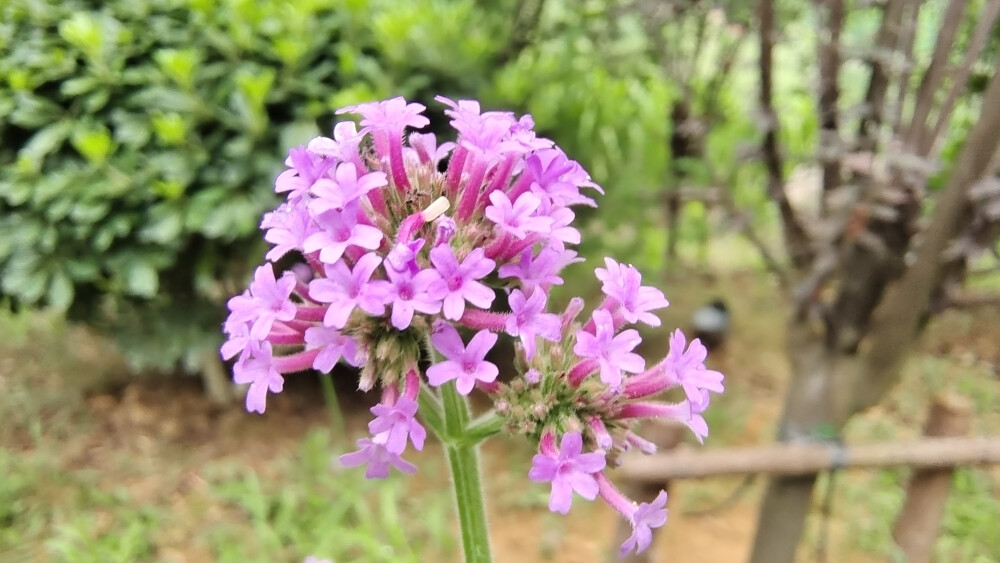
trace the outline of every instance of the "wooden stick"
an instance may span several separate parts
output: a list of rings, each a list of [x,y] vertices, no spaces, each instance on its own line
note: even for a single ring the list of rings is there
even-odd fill
[[[646,420],[641,433],[658,447],[660,451],[671,450],[677,447],[681,442],[686,432],[686,427],[671,420]],[[642,482],[634,481],[623,484],[623,492],[637,502],[652,502],[661,490],[667,490],[669,495],[669,483],[659,482]],[[632,525],[623,519],[619,519],[619,524],[616,533],[616,538],[612,545],[613,551],[632,534]],[[623,563],[650,563],[653,559],[654,549],[649,549],[641,553],[634,553],[617,560]],[[660,529],[652,530],[654,545]]]
[[[908,484],[905,503],[898,516],[893,529],[893,538],[905,554],[907,563],[929,563],[952,484],[953,467],[914,471]],[[971,425],[973,406],[970,401],[959,395],[951,394],[940,394],[934,397],[924,431],[925,436],[960,436],[968,433]]]
[[[919,441],[845,446],[830,444],[780,444],[767,446],[696,451],[684,448],[670,453],[647,456],[628,454],[617,473],[626,480],[662,483],[672,479],[697,478],[754,473],[790,476],[813,474],[838,468],[851,469],[908,466],[917,469],[945,468],[963,465],[977,465],[1000,464],[1000,437],[949,438],[927,438]]]

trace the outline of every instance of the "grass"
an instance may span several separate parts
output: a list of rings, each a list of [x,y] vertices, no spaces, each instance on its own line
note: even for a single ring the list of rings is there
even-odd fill
[[[361,472],[331,470],[329,453],[336,450],[327,431],[309,431],[297,455],[278,462],[279,481],[263,476],[251,467],[229,461],[208,464],[201,472],[207,482],[204,491],[187,494],[182,508],[179,503],[148,503],[125,487],[106,488],[96,471],[71,471],[61,467],[51,452],[16,453],[0,450],[0,550],[0,561],[61,561],[87,563],[154,561],[163,554],[164,529],[175,527],[198,530],[189,540],[200,559],[221,562],[262,562],[301,561],[310,553],[338,561],[381,562],[447,560],[455,547],[451,526],[451,506],[446,496],[412,495],[405,480],[397,477],[381,482],[366,480]],[[420,519],[404,519],[403,514],[421,514]],[[436,471],[433,464],[424,463],[423,470]],[[198,522],[183,521],[197,514]]]
[[[996,408],[1000,394],[1000,383],[991,369],[981,364],[968,364],[953,357],[922,353],[912,357],[901,382],[876,411],[854,418],[846,430],[847,440],[854,442],[874,442],[893,439],[915,438],[919,433],[932,395],[947,389],[971,400],[974,409],[972,434],[981,435],[1000,435],[1000,415]],[[956,471],[935,549],[936,560],[959,563],[978,563],[993,561],[1000,550],[1000,472],[995,468],[960,468]],[[841,513],[849,524],[847,534],[854,539],[858,549],[881,556],[892,557],[895,551],[890,534],[892,524],[904,501],[904,489],[911,472],[905,469],[894,469],[870,473],[852,473],[839,481],[838,491]],[[931,343],[941,337],[941,332],[954,330],[956,324],[972,331],[979,329],[966,314],[957,314],[942,320],[943,325],[931,330],[926,339]]]
[[[236,408],[221,411],[207,407],[191,385],[169,383],[141,392],[108,393],[108,386],[121,366],[98,344],[50,316],[0,316],[0,370],[0,481],[0,563],[37,561],[300,562],[308,554],[340,561],[446,561],[454,559],[457,545],[444,466],[433,446],[416,460],[421,470],[415,479],[396,477],[383,482],[368,482],[360,472],[332,469],[329,456],[348,447],[325,428],[328,423],[318,399],[302,407],[290,393],[277,399],[267,418],[252,417]],[[681,326],[692,308],[717,293],[744,295],[734,306],[735,334],[743,335],[713,362],[730,376],[727,392],[708,412],[712,429],[709,446],[770,442],[787,372],[781,348],[784,315],[769,285],[756,276],[692,283],[672,273],[666,288],[673,303],[665,316],[664,327]],[[931,394],[949,388],[972,398],[976,412],[973,434],[1000,434],[1000,385],[988,360],[998,334],[988,314],[953,313],[934,323],[906,370],[902,381],[879,408],[853,420],[845,438],[855,443],[907,438],[919,433]],[[575,503],[569,519],[546,512],[547,490],[525,481],[532,449],[520,440],[499,440],[486,448],[496,541],[525,563],[548,560],[587,561],[605,544],[614,516],[598,504]],[[889,531],[901,505],[907,470],[845,473],[835,481],[830,552],[844,560],[890,559],[894,554]],[[983,563],[1000,554],[1000,474],[984,469],[959,469],[936,546],[937,561]],[[683,547],[697,535],[720,534],[719,520],[753,518],[756,496],[750,493],[733,509],[704,520],[685,520],[684,512],[709,507],[729,495],[739,479],[682,482],[671,513],[678,536],[667,543]],[[809,561],[818,538],[818,516],[811,518],[801,556]],[[365,416],[346,416],[348,432],[361,430]],[[654,348],[664,334],[652,331],[649,341]]]

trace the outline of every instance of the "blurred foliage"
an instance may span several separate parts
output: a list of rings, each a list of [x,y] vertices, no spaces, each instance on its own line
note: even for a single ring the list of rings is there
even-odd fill
[[[163,560],[164,553],[223,562],[301,561],[311,553],[338,561],[381,562],[410,562],[451,559],[455,547],[449,498],[410,491],[406,479],[397,475],[383,481],[366,480],[361,471],[330,472],[330,452],[341,447],[328,434],[315,431],[305,436],[299,453],[273,461],[268,468],[285,476],[277,481],[244,464],[228,460],[214,461],[192,469],[204,477],[204,488],[175,493],[170,501],[152,502],[135,488],[133,480],[154,475],[159,479],[172,479],[177,468],[130,460],[120,451],[118,480],[126,484],[109,484],[98,471],[64,468],[56,450],[44,450],[22,455],[0,448],[0,507],[0,559],[7,561],[33,561],[114,562]],[[181,553],[172,544],[171,530],[187,530]],[[227,515],[209,526],[192,526],[192,520],[211,519],[213,513]]]
[[[277,0],[121,0],[112,2],[11,0],[0,6],[0,291],[16,305],[48,306],[118,335],[134,367],[169,367],[182,357],[193,368],[203,353],[217,345],[224,301],[264,253],[257,227],[263,212],[276,204],[271,185],[288,149],[328,129],[334,108],[365,100],[399,94],[427,101],[438,91],[469,91],[489,70],[488,59],[503,47],[506,33],[469,1],[312,0],[292,2]]]
[[[541,133],[555,140],[608,190],[599,212],[581,210],[586,254],[613,254],[656,275],[667,266],[667,194],[674,189],[722,188],[765,236],[776,227],[774,210],[764,191],[765,175],[758,159],[762,121],[757,108],[757,49],[751,4],[731,0],[656,2],[645,0],[502,0],[494,3],[469,0],[259,0],[116,0],[112,2],[10,0],[0,6],[0,294],[15,305],[49,306],[112,333],[135,367],[172,367],[181,358],[189,369],[219,343],[224,298],[236,292],[264,251],[257,227],[262,213],[276,204],[271,186],[287,149],[331,128],[335,107],[399,94],[429,105],[433,128],[445,121],[432,96],[479,97],[486,106],[532,113]],[[783,34],[775,48],[775,94],[786,173],[815,163],[817,137],[815,11],[791,0],[777,4]],[[852,9],[844,28],[843,107],[857,107],[863,99],[868,69],[862,60],[878,25],[878,8]],[[681,210],[674,236],[697,249],[689,253],[705,264],[709,241],[730,231],[729,216],[695,204]],[[933,51],[933,34],[944,0],[927,1],[914,57],[924,63]],[[961,102],[944,153],[944,171],[973,115],[971,103]],[[845,109],[843,131],[852,132],[856,115]],[[673,154],[679,138],[693,147],[689,154]]]

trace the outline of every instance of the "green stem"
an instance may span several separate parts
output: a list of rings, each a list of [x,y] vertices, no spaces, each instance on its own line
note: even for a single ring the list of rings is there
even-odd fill
[[[345,426],[344,421],[335,389],[332,379],[332,375],[319,373],[319,377],[321,382],[322,391],[325,403],[330,417],[331,425],[335,440],[339,440],[345,436]]]
[[[488,563],[492,561],[485,506],[482,488],[479,458],[477,446],[462,439],[470,416],[469,407],[466,399],[457,392],[454,383],[450,382],[441,387],[444,410],[445,430],[447,436],[443,437],[450,467],[461,531],[463,551],[466,563]]]
[[[445,449],[451,473],[456,507],[458,513],[465,563],[491,563],[492,559],[486,512],[481,479],[481,470],[477,444],[492,434],[482,431],[484,427],[494,427],[492,423],[484,423],[483,416],[470,424],[471,415],[467,399],[458,392],[453,381],[440,387],[440,402],[429,388],[422,388],[419,399],[423,420],[442,443]],[[429,337],[425,343],[427,354],[432,363],[439,360]]]

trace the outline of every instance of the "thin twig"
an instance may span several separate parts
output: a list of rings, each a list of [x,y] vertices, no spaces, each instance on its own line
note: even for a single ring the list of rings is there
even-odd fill
[[[875,148],[878,131],[882,124],[885,98],[889,83],[889,70],[885,55],[887,51],[894,49],[898,42],[903,7],[909,0],[888,0],[884,8],[882,20],[876,39],[875,51],[868,60],[871,70],[871,74],[867,91],[865,96],[866,110],[859,123],[857,146],[860,151],[871,151]]]
[[[709,82],[707,88],[707,95],[704,105],[704,112],[707,126],[711,125],[718,117],[718,105],[719,95],[723,90],[729,78],[732,74],[732,70],[740,52],[744,41],[748,34],[742,31],[730,42],[721,55],[718,69]]]
[[[931,133],[924,140],[924,144],[920,147],[922,154],[931,155],[937,153],[936,145],[940,145],[939,139],[942,133],[949,124],[958,99],[967,89],[967,83],[973,67],[990,38],[991,32],[1000,14],[1000,0],[992,0],[987,3],[979,17],[976,28],[968,45],[963,59],[953,77],[951,86],[938,111],[937,118]]]
[[[841,65],[840,46],[840,35],[844,17],[844,7],[843,0],[817,0],[817,6],[821,12],[821,29],[819,43],[819,59],[820,89],[818,105],[819,112],[822,171],[822,186],[824,194],[828,193],[841,186],[841,166],[842,144],[839,137],[838,122],[838,105],[839,91],[838,74]]]
[[[902,68],[897,82],[897,97],[895,107],[895,113],[891,123],[893,131],[899,132],[903,122],[903,117],[907,96],[913,92],[910,84],[913,65],[913,50],[920,10],[923,4],[923,0],[915,0],[906,4],[901,21],[902,29],[898,44],[895,51],[903,57]]]
[[[782,219],[785,242],[793,265],[800,270],[806,268],[811,258],[811,244],[805,231],[789,202],[784,187],[784,177],[782,159],[778,144],[779,121],[773,106],[773,53],[775,26],[774,0],[760,0],[758,12],[759,19],[760,57],[759,63],[760,79],[760,100],[761,112],[765,120],[765,132],[762,145],[764,160],[768,173],[767,193],[778,206]]]
[[[968,0],[950,0],[947,4],[940,28],[938,32],[934,51],[930,62],[924,74],[917,92],[910,124],[904,138],[908,147],[913,150],[924,145],[923,139],[927,134],[927,118],[931,110],[935,96],[945,75],[954,40],[962,21],[965,10],[968,4]]]

